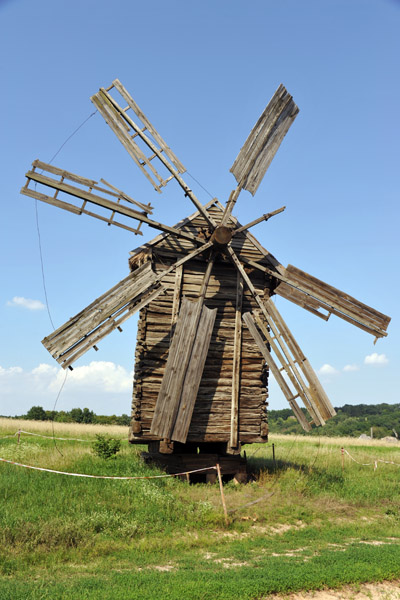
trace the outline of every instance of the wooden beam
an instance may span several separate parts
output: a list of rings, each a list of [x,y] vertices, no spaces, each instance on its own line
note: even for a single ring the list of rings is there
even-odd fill
[[[150,263],[146,263],[93,302],[87,307],[44,339],[42,343],[54,358],[65,368],[71,364],[112,331],[117,328],[132,315],[161,294],[165,288],[156,281],[156,275],[152,272]]]
[[[140,221],[155,229],[192,241],[199,244],[204,244],[204,239],[199,238],[192,234],[183,230],[174,228],[148,218],[147,216],[129,207],[127,207],[72,185],[61,182],[33,171],[30,171],[25,174],[28,179],[73,196],[123,215]],[[55,200],[48,196],[46,202],[65,209],[65,206],[61,204],[59,200]],[[22,188],[21,193],[28,195],[33,195],[27,193],[30,189]]]
[[[292,301],[320,317],[326,320],[333,314],[378,338],[387,336],[386,330],[390,322],[390,318],[342,291],[290,265],[285,269],[279,272],[241,256],[241,260],[247,265],[264,272],[293,288],[295,292],[288,292],[287,286],[277,286],[273,292]],[[317,311],[319,307],[327,311],[327,316]],[[301,298],[303,295],[303,303]]]
[[[265,214],[249,223],[240,227],[239,228],[234,230],[233,235],[234,236],[242,232],[247,230],[257,224],[263,221],[267,221],[272,217],[284,211],[286,207],[284,206],[272,212]]]
[[[127,126],[136,132],[136,133],[151,150],[176,180],[186,195],[193,203],[206,220],[209,225],[213,228],[217,225],[208,212],[199,201],[191,189],[185,182],[176,168],[167,158],[163,152],[159,149],[136,123],[123,110],[113,98],[102,88],[97,95],[96,93],[91,99],[99,109],[106,110],[106,115],[112,117],[114,109],[114,118],[112,122],[115,122],[115,112],[126,122]],[[124,143],[119,134],[124,135],[121,128],[117,133],[120,140],[125,146],[132,157],[143,171],[142,165],[135,156],[136,150],[136,143],[134,151],[130,148],[130,144],[135,144],[130,137],[130,143]],[[107,108],[105,99],[112,108]],[[144,170],[146,176],[150,178],[150,175]],[[160,191],[159,187],[155,183],[157,191]],[[148,166],[154,170],[150,162]],[[111,126],[111,122],[107,123]]]
[[[172,310],[171,319],[171,325],[174,326],[177,321],[180,307],[181,291],[183,275],[183,265],[181,265],[176,268],[175,273],[175,282],[174,289]]]
[[[240,386],[241,354],[242,330],[242,314],[243,292],[243,279],[238,271],[237,276],[236,298],[235,317],[234,352],[232,374],[232,390],[231,413],[230,448],[237,448],[239,441],[239,408]]]
[[[266,327],[263,332],[294,386],[298,395],[302,398],[316,425],[323,425],[325,421],[323,415],[330,415],[326,419],[336,414],[317,377],[283,319],[270,298],[264,303],[257,293],[251,281],[232,248],[228,247],[228,252],[257,303],[273,334],[273,337]]]
[[[310,431],[311,429],[310,425],[302,412],[298,406],[295,399],[296,397],[291,391],[288,385],[283,377],[279,368],[276,364],[271,354],[268,350],[266,344],[258,331],[251,313],[244,313],[243,319],[247,326],[273,375],[288,402],[293,410],[296,417],[305,431]]]

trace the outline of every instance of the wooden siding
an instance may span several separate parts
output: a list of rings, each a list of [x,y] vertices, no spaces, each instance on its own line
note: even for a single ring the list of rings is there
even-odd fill
[[[217,258],[210,278],[205,297],[205,305],[211,309],[218,309],[208,353],[198,391],[186,442],[229,442],[231,434],[232,368],[235,351],[235,333],[237,294],[237,272],[230,262]],[[165,371],[171,339],[174,329],[174,297],[176,298],[176,276],[172,273],[161,280],[166,288],[165,294],[149,304],[140,314],[138,330],[132,412],[133,423],[131,440],[138,443],[159,438],[150,434],[156,403]],[[239,442],[266,441],[267,421],[266,407],[267,391],[265,385],[265,362],[261,353],[256,347],[249,331],[245,327],[242,332],[241,357],[239,379],[238,434]],[[181,298],[197,299],[206,269],[206,263],[200,259],[186,262],[179,282]],[[153,249],[152,265],[157,274],[175,260],[165,252],[165,239]],[[258,293],[263,294],[267,279],[257,271],[253,276]],[[256,306],[250,294],[244,290],[242,311],[251,310]]]

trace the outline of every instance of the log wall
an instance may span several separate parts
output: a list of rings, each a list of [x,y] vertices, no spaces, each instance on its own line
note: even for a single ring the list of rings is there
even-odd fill
[[[229,442],[231,438],[231,427],[232,385],[234,358],[235,332],[238,278],[236,269],[226,257],[217,256],[207,288],[205,299],[205,306],[218,309],[208,354],[195,404],[187,442]],[[199,256],[163,278],[162,283],[166,288],[165,292],[140,312],[135,359],[135,369],[132,408],[132,423],[130,441],[134,443],[144,443],[158,439],[150,435],[150,428],[182,296],[193,300],[198,298],[206,267],[205,257]],[[240,344],[238,420],[238,442],[266,442],[268,433],[267,412],[267,385],[268,371],[263,358],[246,326],[242,325]],[[170,236],[161,236],[148,252],[146,258],[152,261],[152,268],[158,274],[196,247],[189,240],[175,239]],[[260,260],[264,256],[244,234],[233,241],[239,254],[244,253],[253,260]],[[246,269],[258,293],[269,295],[269,278],[262,271]],[[256,308],[254,300],[244,287],[241,309],[242,314]],[[185,225],[185,230],[198,234],[202,222],[200,216],[198,220]],[[136,255],[143,261],[144,252]],[[130,267],[136,267],[134,256]],[[216,211],[214,218],[218,218],[220,211]]]

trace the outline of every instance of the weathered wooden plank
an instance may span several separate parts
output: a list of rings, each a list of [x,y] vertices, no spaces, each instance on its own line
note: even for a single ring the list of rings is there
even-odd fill
[[[155,412],[152,424],[151,433],[160,437],[170,439],[179,407],[179,402],[186,370],[190,357],[202,307],[200,303],[194,303],[183,299],[173,338],[171,344],[164,376],[161,385],[156,405]]]
[[[212,330],[214,325],[217,309],[210,310],[203,306],[203,308],[197,332],[185,377],[180,398],[179,407],[171,437],[171,439],[185,444],[198,391],[211,339]]]
[[[306,291],[313,295],[316,292],[326,303],[331,304],[334,308],[344,311],[348,316],[352,317],[356,320],[358,319],[365,325],[381,329],[385,332],[391,320],[388,316],[363,303],[346,293],[331,286],[311,275],[289,264],[286,271],[291,279],[301,284]]]
[[[245,282],[251,292],[274,335],[273,338],[266,327],[263,332],[293,384],[297,392],[302,397],[316,425],[324,425],[324,420],[319,410],[320,404],[325,405],[326,397],[318,395],[315,390],[315,373],[308,373],[306,360],[304,355],[273,303],[270,299],[264,303],[256,292],[250,279],[232,249],[228,248],[230,255],[235,263]],[[303,376],[304,376],[309,385],[307,386],[304,381]],[[331,409],[327,404],[327,412]]]
[[[242,331],[242,319],[243,289],[243,281],[239,273],[237,273],[236,307],[235,314],[234,352],[232,368],[232,391],[231,414],[231,423],[230,446],[235,449],[238,445],[239,404],[241,365],[241,353]]]
[[[203,244],[204,240],[198,238],[192,234],[181,229],[177,229],[155,221],[149,218],[143,213],[135,210],[128,206],[123,205],[93,193],[63,182],[55,180],[51,178],[33,171],[30,171],[25,174],[28,179],[75,197],[86,201],[98,206],[134,219],[144,223],[153,228],[173,234],[176,236],[185,238],[199,244]],[[57,200],[53,201],[52,197],[47,196],[46,202],[65,209],[65,206],[60,204]],[[21,189],[21,193],[28,195],[31,190],[25,187]],[[97,219],[102,217],[97,215]],[[86,212],[80,209],[80,212]]]
[[[159,284],[154,285],[155,275],[151,270],[151,265],[146,264],[137,271],[131,274],[108,291],[42,341],[45,347],[64,368],[70,365],[74,360],[106,335],[116,328],[136,311],[141,309],[163,291],[163,286]]]
[[[161,177],[155,170],[152,164],[145,156],[143,160],[136,159],[138,147],[133,140],[133,136],[129,136],[129,142],[126,138],[128,134],[121,127],[120,121],[125,121],[125,125],[136,133],[152,151],[171,174],[175,178],[187,197],[191,200],[208,224],[214,227],[215,223],[212,217],[199,201],[189,186],[185,183],[175,165],[168,161],[162,148],[157,147],[153,141],[146,135],[107,92],[103,87],[91,99],[110,126],[114,125],[116,134],[131,156],[142,170],[146,176],[152,183],[157,191],[161,191],[160,186],[166,184],[168,180],[162,180],[159,186],[155,183],[149,173],[142,167],[144,162],[159,179]]]
[[[254,195],[284,137],[289,129],[299,110],[284,86],[280,85],[249,135],[233,164],[230,170],[234,175],[238,184],[242,186]]]
[[[175,279],[173,300],[171,321],[171,325],[175,325],[177,320],[180,306],[180,299],[182,282],[183,272],[183,265],[181,265],[176,268],[175,273]],[[167,277],[163,279],[165,285]]]
[[[286,398],[294,413],[299,422],[305,431],[309,431],[312,429],[295,401],[295,396],[291,391],[288,385],[282,375],[280,370],[273,359],[271,354],[268,350],[264,341],[257,329],[253,318],[250,313],[244,313],[243,319],[250,331],[258,347],[262,353],[269,367]]]
[[[118,79],[117,79],[112,82],[115,87],[126,101],[129,106],[134,112],[159,145],[160,147],[170,159],[176,168],[180,173],[184,173],[186,170],[185,168],[163,139],[144,114],[125,88]]]

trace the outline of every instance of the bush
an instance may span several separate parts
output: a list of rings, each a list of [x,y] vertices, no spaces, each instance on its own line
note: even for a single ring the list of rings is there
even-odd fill
[[[96,434],[96,441],[92,445],[92,449],[95,454],[101,458],[108,459],[114,457],[119,452],[121,445],[121,441],[117,439],[112,438],[106,435]]]

